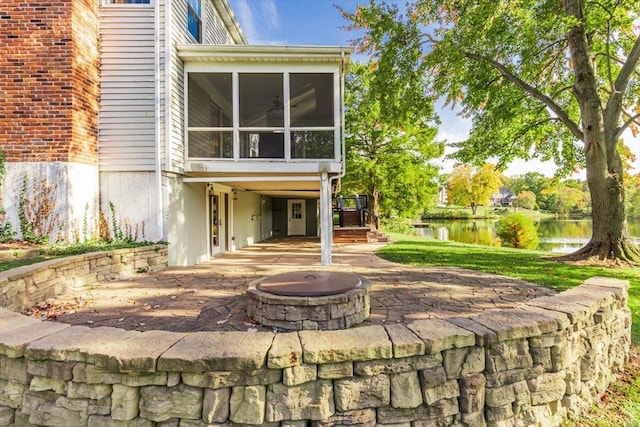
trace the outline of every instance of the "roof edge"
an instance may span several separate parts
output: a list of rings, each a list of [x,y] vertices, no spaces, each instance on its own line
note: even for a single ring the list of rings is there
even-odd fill
[[[188,61],[190,58],[194,60],[208,56],[215,57],[224,57],[230,59],[244,60],[260,58],[266,61],[274,61],[284,58],[290,59],[315,57],[322,60],[333,59],[337,62],[348,62],[351,54],[354,50],[353,47],[345,46],[289,46],[267,45],[211,45],[179,44],[177,47],[179,55],[183,60]]]
[[[212,0],[215,8],[217,9],[234,42],[240,45],[246,45],[248,41],[236,18],[234,13],[228,1],[229,0]]]

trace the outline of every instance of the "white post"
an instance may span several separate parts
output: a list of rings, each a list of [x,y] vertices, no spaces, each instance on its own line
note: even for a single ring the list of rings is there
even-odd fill
[[[323,172],[321,176],[320,203],[320,215],[321,259],[321,265],[331,265],[332,233],[333,229],[332,220],[331,189],[330,181],[326,172]]]

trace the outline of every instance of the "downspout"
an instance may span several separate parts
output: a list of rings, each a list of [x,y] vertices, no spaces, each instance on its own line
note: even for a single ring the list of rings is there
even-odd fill
[[[160,72],[160,60],[161,56],[160,35],[160,30],[161,26],[160,19],[160,2],[156,0],[155,5],[155,41],[155,68],[154,72],[155,78],[155,95],[156,99],[155,106],[155,123],[156,145],[155,174],[157,195],[156,222],[157,232],[156,241],[164,240],[163,205],[162,180],[162,168],[160,131],[162,122],[161,117],[160,104],[159,100],[161,91]]]

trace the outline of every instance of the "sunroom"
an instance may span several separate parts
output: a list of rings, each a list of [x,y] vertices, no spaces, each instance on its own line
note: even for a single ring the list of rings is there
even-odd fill
[[[178,48],[180,58],[184,61],[185,182],[199,182],[214,183],[265,197],[294,200],[318,200],[318,222],[322,246],[321,263],[330,264],[332,217],[331,197],[337,181],[344,171],[343,97],[344,77],[351,49],[343,47],[310,47],[199,45],[183,45]],[[290,222],[298,216],[294,211],[287,213]],[[240,226],[240,218],[234,218],[235,225]]]

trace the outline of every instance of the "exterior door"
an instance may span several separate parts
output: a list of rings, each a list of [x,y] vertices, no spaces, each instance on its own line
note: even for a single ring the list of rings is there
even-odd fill
[[[287,236],[298,235],[306,236],[306,217],[305,200],[301,199],[289,199],[288,202],[288,229]]]
[[[227,249],[227,234],[226,219],[228,218],[227,203],[228,198],[226,194],[215,193],[209,195],[209,228],[210,232],[209,243],[209,247],[211,256],[218,255],[225,252]]]

